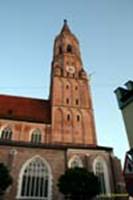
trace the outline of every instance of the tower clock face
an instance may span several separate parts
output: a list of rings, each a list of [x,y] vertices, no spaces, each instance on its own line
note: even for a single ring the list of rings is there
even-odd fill
[[[67,66],[66,68],[67,72],[72,73],[72,75],[75,71],[75,67],[73,66]]]

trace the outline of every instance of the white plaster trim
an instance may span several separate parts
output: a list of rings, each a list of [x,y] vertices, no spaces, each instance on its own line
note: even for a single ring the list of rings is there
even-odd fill
[[[106,192],[106,194],[110,196],[111,192],[110,184],[109,175],[107,164],[105,160],[103,160],[105,159],[100,156],[99,156],[96,158],[95,159],[93,162],[93,171],[95,175],[96,173],[96,166],[97,162],[98,162],[102,163],[104,171],[104,177]]]
[[[52,200],[52,178],[53,180],[52,175],[52,171],[50,166],[47,160],[43,158],[39,155],[35,155],[35,156],[30,159],[29,159],[25,162],[21,168],[19,175],[18,182],[18,186],[16,199],[25,199],[25,198],[21,196],[21,187],[23,174],[25,169],[29,164],[30,162],[36,158],[40,158],[47,167],[49,175],[48,178],[49,185],[48,190],[48,200]]]

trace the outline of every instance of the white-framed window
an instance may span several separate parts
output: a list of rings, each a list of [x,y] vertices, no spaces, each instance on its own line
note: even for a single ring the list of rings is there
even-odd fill
[[[17,199],[21,200],[25,199],[26,200],[51,200],[51,196],[52,180],[51,168],[50,167],[46,160],[42,159],[40,156],[36,156],[26,162],[23,166],[20,173],[19,179],[19,183]]]
[[[78,155],[73,156],[69,161],[68,164],[69,169],[70,168],[79,167],[83,167],[83,163],[81,159]]]
[[[100,157],[98,157],[94,160],[93,165],[93,169],[94,173],[98,176],[100,183],[100,193],[103,194],[110,194],[110,184],[109,177],[108,168],[106,163],[104,159]]]
[[[10,127],[6,127],[4,128],[3,128],[0,135],[0,139],[5,140],[11,140],[12,138],[12,129]]]
[[[41,138],[42,140],[41,136],[42,138],[41,131],[38,129],[36,129],[32,131],[31,136],[31,142],[33,143],[37,143],[35,144],[41,143]]]

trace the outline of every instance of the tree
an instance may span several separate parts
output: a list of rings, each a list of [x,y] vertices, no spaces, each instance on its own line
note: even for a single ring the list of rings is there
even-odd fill
[[[66,198],[68,197],[69,199],[74,200],[88,200],[94,197],[98,194],[100,193],[100,184],[97,176],[95,176],[93,172],[89,172],[87,169],[83,168],[75,167],[76,168],[71,168],[66,170],[65,174],[61,175],[58,181],[58,183],[59,191],[64,194]]]
[[[12,180],[13,181],[8,169],[3,163],[0,163],[0,195],[3,195],[8,187],[12,184]]]

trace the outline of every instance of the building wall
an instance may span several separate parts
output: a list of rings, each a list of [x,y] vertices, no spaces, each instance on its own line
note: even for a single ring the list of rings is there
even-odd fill
[[[125,127],[126,127],[127,135],[130,147],[133,148],[133,101],[131,102],[125,106],[122,110],[122,114],[124,119]]]
[[[21,170],[27,161],[38,156],[39,159],[45,160],[49,167],[51,175],[52,185],[51,192],[52,198],[47,200],[62,200],[62,197],[57,188],[57,184],[59,176],[64,173],[66,168],[76,163],[81,166],[86,168],[90,171],[95,171],[96,162],[101,162],[104,168],[104,176],[106,188],[106,192],[110,194],[118,191],[117,188],[118,183],[124,181],[118,176],[123,176],[114,172],[118,170],[117,169],[121,171],[119,161],[114,158],[111,148],[97,147],[97,142],[95,128],[93,109],[91,99],[91,94],[87,76],[82,63],[79,44],[78,40],[71,32],[65,20],[64,25],[60,33],[55,39],[51,74],[50,99],[42,103],[42,101],[25,99],[24,97],[22,101],[18,98],[6,97],[6,103],[3,103],[2,107],[4,107],[2,114],[3,117],[0,121],[0,137],[4,128],[9,127],[12,131],[12,136],[9,141],[7,137],[5,140],[0,139],[0,162],[4,162],[9,168],[14,180],[13,184],[7,192],[6,200],[15,200],[18,192],[20,175]],[[31,143],[31,134],[35,129],[39,129],[42,137],[40,143]],[[25,101],[25,113],[28,109],[27,118],[24,118],[25,114],[22,109],[19,111],[19,107],[23,108],[23,104]],[[18,111],[7,109],[8,101],[10,101],[10,106]],[[15,98],[19,103],[15,106]],[[12,117],[10,121],[6,119]],[[8,111],[10,111],[10,115],[8,115]],[[32,120],[32,122],[28,122],[28,120]]]
[[[12,132],[12,139],[10,140],[14,141],[25,142],[30,142],[32,133],[35,129],[39,129],[41,133],[42,138],[41,143],[46,143],[46,144],[51,142],[51,126],[43,123],[35,123],[20,121],[13,120],[9,120],[1,119],[0,122],[0,137],[3,129],[7,127],[11,128]]]
[[[60,175],[64,173],[66,166],[69,167],[69,163],[72,158],[78,157],[80,158],[82,162],[84,167],[85,167],[90,171],[94,171],[94,164],[95,160],[100,158],[102,161],[106,163],[108,173],[109,189],[109,193],[113,193],[117,191],[117,186],[120,182],[119,175],[114,176],[113,172],[121,169],[119,168],[118,167],[119,161],[115,159],[112,155],[112,153],[110,153],[104,150],[77,149],[73,149],[73,148],[65,150],[61,149],[56,149],[32,148],[12,146],[5,145],[1,145],[0,148],[0,162],[4,162],[9,168],[11,170],[11,174],[13,177],[13,184],[8,190],[6,195],[6,199],[11,200],[15,200],[18,192],[19,186],[20,172],[23,166],[27,161],[28,160],[37,156],[41,157],[41,158],[46,160],[50,166],[52,173],[52,199],[54,200],[56,199],[61,200],[62,196],[59,192],[57,186],[58,179]],[[123,184],[123,180],[121,180],[122,185]]]
[[[10,167],[12,178],[13,176],[13,184],[9,190],[8,190],[6,198],[9,200],[15,200],[17,195],[19,183],[19,175],[22,167],[28,159],[30,159],[36,156],[39,156],[44,159],[48,162],[51,168],[52,174],[52,192],[53,200],[58,199],[60,199],[60,195],[57,188],[57,181],[60,175],[64,173],[65,165],[65,160],[64,151],[59,150],[32,148],[16,147],[4,146],[0,146],[0,162],[2,162],[6,164],[6,165]],[[15,155],[11,155],[12,151],[13,150],[17,151],[16,152]]]

